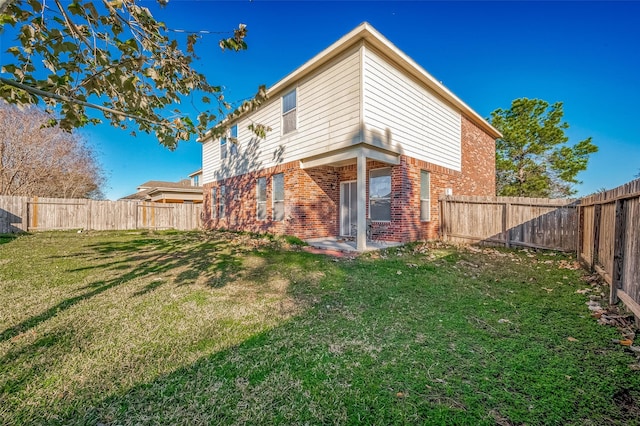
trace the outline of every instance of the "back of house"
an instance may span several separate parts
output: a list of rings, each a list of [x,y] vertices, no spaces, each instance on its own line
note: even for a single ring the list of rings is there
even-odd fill
[[[304,239],[324,237],[354,237],[359,250],[366,248],[367,236],[397,242],[437,238],[439,224],[438,197],[443,194],[495,195],[495,140],[501,134],[463,102],[368,24],[365,22],[267,90],[268,100],[255,110],[232,116],[219,125],[228,129],[222,137],[203,137],[203,182],[205,201],[205,227],[294,235]],[[264,138],[257,137],[248,127],[253,124],[262,124],[271,128]]]

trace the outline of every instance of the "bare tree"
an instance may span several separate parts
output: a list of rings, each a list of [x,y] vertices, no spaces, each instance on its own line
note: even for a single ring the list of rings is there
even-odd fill
[[[16,195],[70,198],[103,198],[102,188],[105,178],[94,151],[77,134],[68,132],[56,126],[49,126],[53,119],[50,115],[36,108],[32,107],[21,110],[14,106],[2,103],[0,107],[0,195]]]

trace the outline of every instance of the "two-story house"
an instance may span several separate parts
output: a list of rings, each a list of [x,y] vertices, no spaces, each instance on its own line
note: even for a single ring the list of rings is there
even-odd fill
[[[210,135],[203,137],[203,180],[206,223],[207,227],[294,235],[304,239],[324,237],[356,237],[358,251],[365,249],[367,234],[373,233],[377,239],[400,242],[437,238],[439,221],[438,198],[441,194],[495,195],[495,140],[501,134],[443,85],[367,23],[363,23],[267,90],[268,100],[257,109],[234,117],[223,124],[230,129],[224,137],[214,138]],[[252,122],[272,127],[264,138],[257,137],[248,127]]]

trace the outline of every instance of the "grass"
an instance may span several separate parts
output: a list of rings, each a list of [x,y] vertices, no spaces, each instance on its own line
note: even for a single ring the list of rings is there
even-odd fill
[[[228,233],[124,232],[79,234],[62,232],[35,234],[3,239],[0,248],[0,407],[0,424],[468,424],[472,425],[639,424],[640,375],[627,367],[636,360],[623,347],[610,343],[620,335],[614,328],[599,326],[586,309],[587,296],[576,290],[601,291],[585,282],[571,259],[559,254],[487,249],[458,249],[437,244],[419,245],[339,260],[290,249],[295,240]]]

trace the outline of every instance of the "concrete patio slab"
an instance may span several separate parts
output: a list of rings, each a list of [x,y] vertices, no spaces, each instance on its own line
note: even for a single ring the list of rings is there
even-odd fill
[[[312,247],[324,250],[348,253],[357,254],[356,243],[354,240],[345,239],[341,239],[333,237],[324,237],[305,240]],[[373,251],[402,245],[402,243],[383,241],[368,241],[366,251]]]

